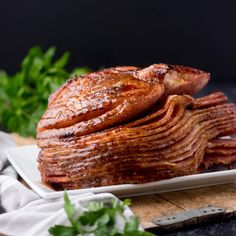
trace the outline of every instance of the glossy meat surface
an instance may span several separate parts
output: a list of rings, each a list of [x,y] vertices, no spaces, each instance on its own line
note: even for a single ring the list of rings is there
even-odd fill
[[[38,133],[40,138],[48,138],[57,135],[66,137],[76,135],[78,136],[91,133],[111,127],[128,121],[136,117],[137,115],[146,111],[161,99],[171,94],[188,94],[192,95],[201,89],[208,81],[210,77],[208,73],[187,67],[179,66],[172,66],[164,64],[156,64],[143,69],[132,67],[120,67],[107,69],[87,75],[83,77],[76,77],[70,80],[51,96],[47,110],[38,125]]]
[[[208,142],[203,162],[201,163],[202,168],[206,169],[212,166],[219,165],[228,165],[230,168],[232,163],[236,161],[236,139],[229,136],[228,137],[218,138],[214,139],[209,142]]]
[[[191,96],[205,86],[210,77],[208,73],[187,67],[162,64],[156,64],[143,69],[132,67],[119,67],[107,69],[81,77],[77,77],[67,82],[50,97],[48,108],[38,125],[37,133],[38,145],[41,149],[38,159],[42,181],[57,189],[73,189],[132,183],[136,184],[150,182],[190,174],[198,173],[201,167],[205,165],[206,169],[211,152],[215,152],[217,155],[225,149],[225,143],[218,148],[215,141],[218,136],[228,135],[236,132],[236,109],[235,104],[229,103],[227,97],[221,92],[214,93],[204,97],[195,99]],[[231,157],[236,153],[234,148]]]

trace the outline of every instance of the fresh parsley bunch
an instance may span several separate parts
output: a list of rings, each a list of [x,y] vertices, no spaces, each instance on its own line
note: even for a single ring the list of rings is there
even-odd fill
[[[94,201],[89,203],[88,207],[88,211],[83,212],[80,216],[76,215],[74,204],[71,203],[65,191],[64,198],[64,208],[70,222],[71,226],[56,225],[50,228],[49,231],[50,234],[56,236],[70,236],[83,235],[106,236],[153,236],[153,234],[139,230],[139,222],[137,217],[133,216],[127,219],[124,215],[125,206],[130,204],[130,200],[126,200],[123,202],[118,201],[114,201],[109,203],[97,202]],[[116,229],[116,222],[118,219],[123,220],[124,224],[124,229]]]
[[[20,69],[15,75],[9,75],[4,71],[0,69],[0,126],[10,132],[16,132],[23,136],[35,136],[35,131],[37,123],[46,109],[49,95],[57,89],[61,85],[72,75],[76,73],[80,75],[88,72],[89,68],[77,68],[71,72],[67,71],[65,68],[69,61],[69,53],[65,52],[61,57],[56,60],[54,58],[56,51],[56,47],[51,47],[45,52],[39,47],[31,48],[21,64]]]

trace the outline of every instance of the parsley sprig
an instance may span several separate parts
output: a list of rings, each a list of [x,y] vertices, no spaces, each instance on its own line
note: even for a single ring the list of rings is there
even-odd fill
[[[122,202],[120,201],[114,201],[106,203],[97,201],[93,201],[88,204],[87,208],[88,210],[79,215],[80,216],[76,215],[75,208],[74,204],[71,203],[69,197],[65,191],[64,198],[64,208],[70,223],[70,226],[56,225],[50,228],[49,231],[50,234],[56,236],[70,236],[83,235],[106,236],[153,236],[153,234],[139,230],[139,223],[138,218],[134,216],[127,218],[124,215],[125,206],[130,205],[130,201],[129,199]],[[123,226],[122,229],[118,229],[116,225],[118,220],[123,222]]]
[[[21,64],[19,71],[13,75],[9,75],[4,71],[0,69],[0,126],[10,132],[16,132],[23,136],[35,136],[35,131],[37,123],[46,109],[49,95],[53,92],[68,79],[71,75],[76,74],[80,75],[89,72],[88,68],[83,67],[70,71],[66,70],[66,66],[69,61],[69,53],[65,52],[62,56],[55,60],[56,48],[51,46],[45,53],[39,46],[31,48]]]

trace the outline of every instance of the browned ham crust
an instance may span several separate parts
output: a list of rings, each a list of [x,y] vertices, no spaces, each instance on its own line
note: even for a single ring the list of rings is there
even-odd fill
[[[51,96],[47,110],[40,121],[37,128],[39,139],[57,136],[64,137],[85,135],[109,128],[134,118],[139,114],[146,111],[158,101],[171,94],[194,94],[206,84],[210,78],[209,74],[199,70],[181,66],[172,66],[164,64],[156,64],[143,69],[132,67],[120,67],[107,69],[87,75],[83,77],[76,77],[70,80],[66,83]]]
[[[208,166],[222,162],[220,158],[212,160],[212,155],[231,156],[225,163],[236,159],[236,146],[234,141],[224,142],[214,138],[236,132],[236,109],[234,103],[229,103],[226,96],[220,92],[196,99],[191,96],[204,87],[210,78],[209,74],[202,71],[187,67],[162,64],[156,64],[143,69],[132,67],[119,67],[107,69],[81,77],[76,77],[68,81],[50,97],[48,108],[38,125],[37,132],[38,145],[41,149],[38,159],[42,180],[56,189],[73,189],[131,183],[143,183],[185,175],[198,173],[201,166]]]

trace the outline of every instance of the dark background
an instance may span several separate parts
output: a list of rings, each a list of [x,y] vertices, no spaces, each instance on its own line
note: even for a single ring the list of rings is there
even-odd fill
[[[118,65],[131,65],[144,66],[161,62],[188,65],[211,72],[215,82],[233,83],[236,78],[236,1],[232,0],[219,1],[201,0],[196,1],[182,0],[177,1],[163,0],[148,0],[144,1],[130,0],[123,1],[99,0],[67,0],[14,1],[10,0],[4,1],[0,0],[0,67],[11,73],[15,72],[18,68],[19,64],[29,48],[35,45],[42,45],[45,50],[50,46],[56,45],[60,53],[68,49],[72,54],[70,67],[86,65],[94,70],[102,66],[107,67]]]
[[[161,62],[187,65],[205,70],[212,73],[212,80],[209,85],[201,94],[205,94],[215,90],[223,90],[231,99],[236,100],[236,0],[217,1],[211,0],[200,0],[196,1],[186,0],[147,0],[143,1],[133,0],[43,0],[36,1],[28,0],[0,0],[0,67],[10,73],[15,73],[18,69],[21,61],[29,48],[35,45],[41,45],[45,49],[51,46],[57,46],[59,54],[67,50],[71,52],[71,60],[70,67],[83,66],[88,66],[94,70],[99,68],[120,65],[129,65],[144,66]],[[197,227],[166,235],[231,235],[235,234],[236,220],[234,219],[226,223],[222,223]]]

